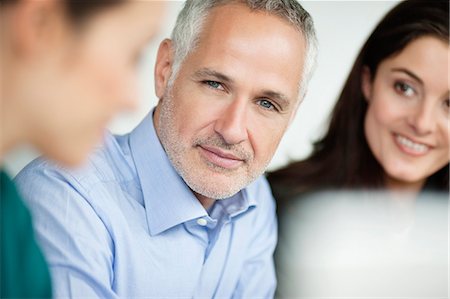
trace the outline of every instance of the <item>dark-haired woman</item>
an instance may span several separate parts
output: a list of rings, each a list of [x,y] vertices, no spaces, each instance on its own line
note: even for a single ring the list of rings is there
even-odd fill
[[[449,146],[448,123],[450,116],[448,82],[449,20],[448,1],[413,1],[404,1],[386,15],[368,39],[359,54],[332,113],[328,131],[322,139],[315,143],[313,153],[305,160],[293,163],[268,175],[273,187],[283,193],[293,194],[318,189],[372,189],[381,188],[404,189],[420,191],[424,188],[449,192]]]
[[[77,165],[84,159],[88,152],[101,138],[103,127],[117,111],[133,106],[134,102],[135,66],[138,54],[155,31],[161,7],[157,2],[116,0],[101,1],[51,0],[2,0],[0,14],[0,57],[1,61],[0,94],[0,162],[6,153],[23,143],[29,143],[51,159],[69,166]],[[1,171],[1,283],[1,298],[51,298],[51,289],[49,273],[42,255],[33,238],[30,216],[8,175]]]
[[[328,197],[337,195],[336,190],[387,190],[383,197],[398,197],[394,194],[407,193],[408,201],[413,201],[426,192],[436,192],[448,199],[449,185],[449,131],[450,107],[448,78],[449,40],[449,1],[426,1],[410,0],[402,2],[392,9],[381,21],[369,37],[359,54],[332,113],[328,130],[322,139],[315,143],[311,156],[305,160],[293,163],[284,168],[269,174],[268,178],[279,204],[281,236],[286,235],[284,230],[295,231],[294,227],[286,228],[285,223],[292,223],[293,207],[311,195],[323,190],[334,191]],[[337,214],[336,210],[327,210],[330,223]],[[412,207],[408,205],[399,209],[401,215]],[[302,213],[303,219],[316,215]],[[336,209],[341,212],[348,206],[341,206]],[[309,208],[309,202],[300,208]],[[332,202],[330,197],[323,202]],[[360,194],[355,197],[368,198]],[[305,238],[299,241],[305,243]]]

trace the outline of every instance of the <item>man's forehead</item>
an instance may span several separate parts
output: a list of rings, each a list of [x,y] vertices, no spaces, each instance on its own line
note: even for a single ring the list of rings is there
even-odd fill
[[[239,1],[223,4],[211,9],[202,24],[199,34],[199,41],[207,35],[210,34],[222,38],[227,35],[230,35],[236,32],[244,32],[249,31],[250,33],[259,31],[267,34],[276,36],[277,32],[289,30],[294,32],[295,38],[299,43],[304,44],[305,42],[303,32],[295,25],[277,14],[263,10],[251,9],[246,4]],[[269,28],[273,28],[272,32],[270,32]]]

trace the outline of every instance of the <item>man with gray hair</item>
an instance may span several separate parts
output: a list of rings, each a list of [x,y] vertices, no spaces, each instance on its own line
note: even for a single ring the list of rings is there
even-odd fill
[[[187,0],[178,17],[172,38],[161,42],[155,67],[155,83],[158,105],[130,134],[123,136],[106,135],[104,146],[94,153],[85,167],[77,170],[68,170],[39,159],[27,166],[16,178],[33,213],[39,242],[49,263],[57,297],[158,298],[273,298],[276,285],[273,256],[277,235],[274,201],[267,183],[262,175],[304,95],[315,59],[316,41],[311,16],[294,0]]]

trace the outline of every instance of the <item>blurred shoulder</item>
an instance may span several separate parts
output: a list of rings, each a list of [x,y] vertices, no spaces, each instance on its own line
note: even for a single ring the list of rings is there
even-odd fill
[[[125,157],[122,149],[115,136],[109,133],[105,136],[103,144],[95,148],[84,163],[77,167],[68,167],[43,157],[39,157],[31,162],[21,170],[15,178],[15,182],[20,186],[30,186],[33,184],[47,184],[54,180],[68,183],[75,186],[82,186],[87,189],[100,182],[108,180],[112,180],[116,178],[117,168],[123,167]]]

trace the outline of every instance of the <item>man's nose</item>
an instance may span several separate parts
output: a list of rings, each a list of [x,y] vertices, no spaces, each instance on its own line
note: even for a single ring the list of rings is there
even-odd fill
[[[223,137],[227,144],[238,144],[247,139],[248,139],[247,123],[247,119],[248,107],[247,102],[243,99],[234,99],[231,103],[225,107],[219,116],[215,123],[214,130]]]

